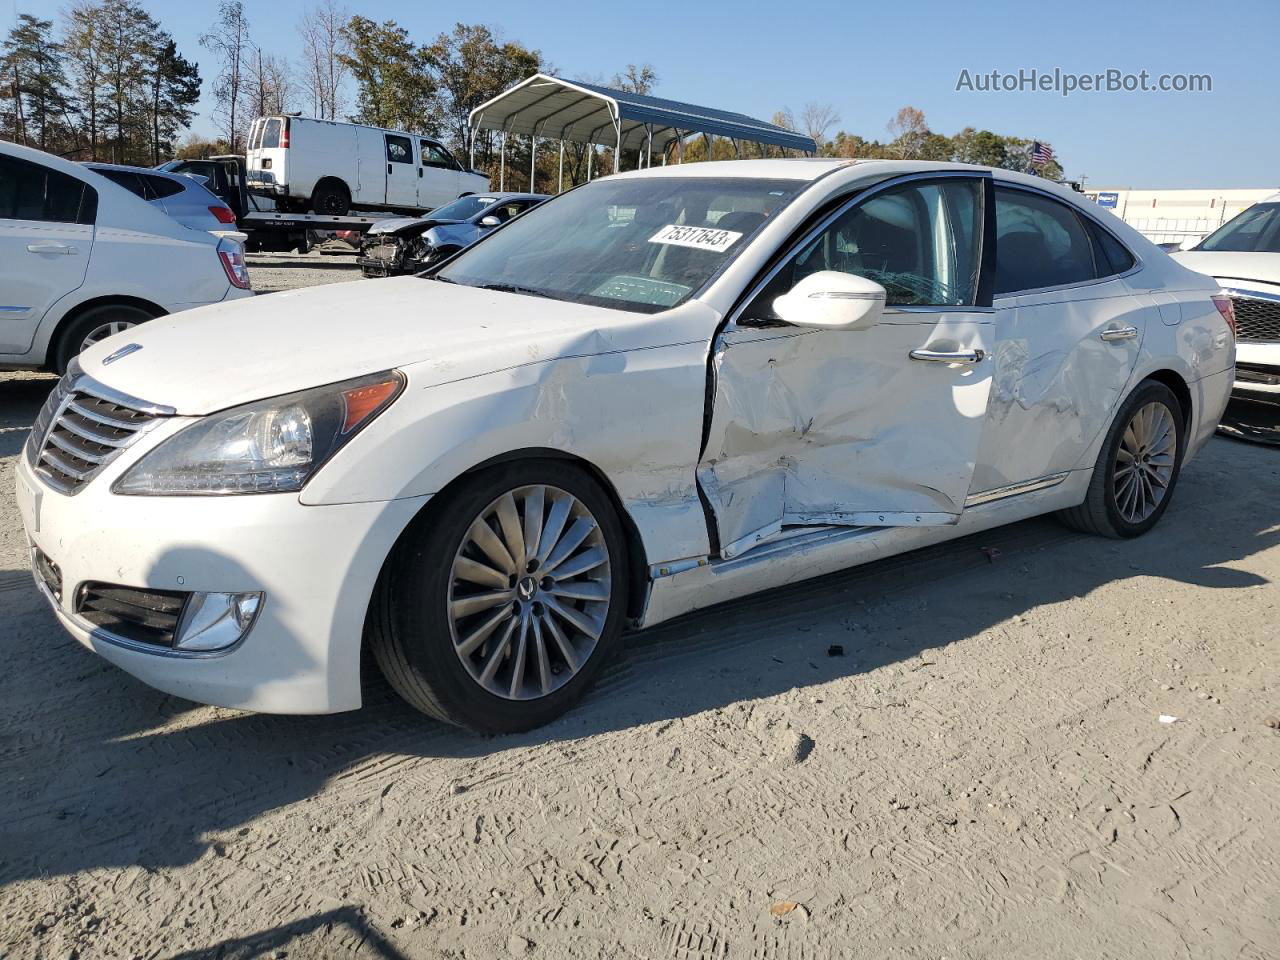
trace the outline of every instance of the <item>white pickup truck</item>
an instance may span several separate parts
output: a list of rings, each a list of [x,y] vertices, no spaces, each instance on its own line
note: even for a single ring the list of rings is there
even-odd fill
[[[256,119],[250,129],[247,157],[247,180],[251,192],[273,197],[281,210],[345,216],[353,207],[424,212],[468,194],[490,190],[489,178],[462,166],[439,141],[419,135],[344,122],[292,116],[269,116]]]

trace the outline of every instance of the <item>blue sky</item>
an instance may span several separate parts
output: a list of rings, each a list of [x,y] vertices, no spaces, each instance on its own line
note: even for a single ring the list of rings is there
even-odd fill
[[[395,19],[422,43],[460,19],[494,25],[507,37],[538,48],[562,75],[607,78],[629,62],[651,63],[659,74],[658,94],[767,118],[785,104],[798,111],[806,101],[829,102],[841,116],[840,129],[884,139],[887,120],[906,103],[923,110],[932,129],[950,135],[966,125],[1052,142],[1070,177],[1087,175],[1089,185],[1151,187],[1280,187],[1280,85],[1275,72],[1280,2],[1259,0],[1178,8],[1173,3],[1079,2],[1049,5],[1004,0],[982,5],[926,0],[869,3],[817,0],[796,4],[702,0],[556,4],[490,0],[477,5],[424,3],[420,0],[350,3],[373,19]],[[1107,71],[1210,74],[1214,88],[1208,93],[1140,93],[956,92],[960,71],[1016,73],[1021,68],[1089,73]],[[216,66],[196,38],[215,18],[216,0],[143,0],[210,79]],[[297,17],[303,3],[246,1],[253,37],[263,48],[292,58],[298,53]],[[0,0],[6,20],[27,10],[50,16],[52,0]],[[211,132],[207,100],[195,129]]]

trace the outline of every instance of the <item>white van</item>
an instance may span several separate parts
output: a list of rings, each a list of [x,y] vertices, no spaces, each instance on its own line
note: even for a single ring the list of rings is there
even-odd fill
[[[257,118],[250,129],[247,158],[247,179],[251,192],[272,196],[284,210],[342,216],[356,208],[426,211],[466,195],[490,190],[489,178],[463,167],[440,142],[423,136],[350,123],[293,116],[273,116]]]

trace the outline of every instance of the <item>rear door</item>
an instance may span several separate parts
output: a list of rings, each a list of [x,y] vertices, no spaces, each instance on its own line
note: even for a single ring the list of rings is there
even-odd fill
[[[737,556],[789,525],[897,526],[950,524],[959,520],[970,485],[991,382],[992,317],[980,284],[985,212],[983,176],[913,178],[882,187],[851,202],[798,244],[758,289],[717,340],[713,353],[714,396],[707,445],[698,470],[698,483],[715,516],[722,557]],[[826,269],[869,277],[887,288],[887,308],[878,326],[857,332],[797,328],[779,320],[772,302],[806,276]]]
[[[427,139],[419,139],[419,146],[421,153],[421,166],[419,170],[418,205],[426,209],[431,209],[456,199],[462,191],[459,185],[459,167],[447,150],[440,144]]]
[[[417,168],[413,138],[407,136],[392,134],[385,134],[386,177],[385,204],[392,206],[415,207],[418,205]]]
[[[974,494],[1031,481],[1050,480],[1075,467],[1094,439],[1109,425],[1133,371],[1148,321],[1157,308],[1135,295],[1123,277],[1137,265],[1133,255],[1104,227],[1069,204],[1037,190],[996,183],[996,264],[994,288],[997,345],[994,357],[994,384],[974,478]]]
[[[71,176],[16,157],[0,155],[0,270],[0,353],[21,354],[28,352],[40,321],[53,303],[80,287],[84,280],[94,240],[97,194],[93,187]]]

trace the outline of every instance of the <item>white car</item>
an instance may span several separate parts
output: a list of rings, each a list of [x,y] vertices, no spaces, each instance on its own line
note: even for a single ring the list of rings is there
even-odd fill
[[[62,373],[76,354],[90,344],[154,318],[194,307],[252,295],[241,244],[184,226],[130,192],[82,166],[33,149],[0,140],[0,328],[0,369],[52,369]]]
[[[344,217],[353,208],[426,211],[472,193],[489,191],[488,177],[463,167],[441,143],[425,136],[350,123],[293,116],[259,117],[250,127],[246,177],[251,191],[272,197],[281,208]]]
[[[246,235],[237,231],[235,214],[230,207],[193,176],[166,172],[147,168],[94,162],[84,166],[117,184],[161,210],[173,219],[192,229],[207,231],[216,236],[232,236],[242,241]]]
[[[1238,357],[1235,388],[1240,395],[1280,398],[1280,193],[1248,208],[1202,241],[1190,251],[1174,254],[1174,259],[1189,268],[1216,278],[1231,297],[1238,327]]]
[[[48,400],[17,470],[18,498],[38,580],[64,626],[82,643],[157,688],[195,700],[268,712],[335,712],[359,707],[361,648],[367,642],[394,688],[436,718],[491,733],[524,729],[554,718],[580,697],[618,645],[624,623],[646,627],[701,607],[1054,510],[1077,527],[1115,538],[1145,533],[1166,510],[1182,467],[1213,433],[1234,378],[1230,306],[1213,281],[1176,264],[1133,229],[1053,183],[1004,171],[928,162],[762,160],[673,165],[610,176],[548,200],[426,274],[305,290],[215,307],[89,349]],[[1152,291],[1168,294],[1176,310],[1158,309]]]

